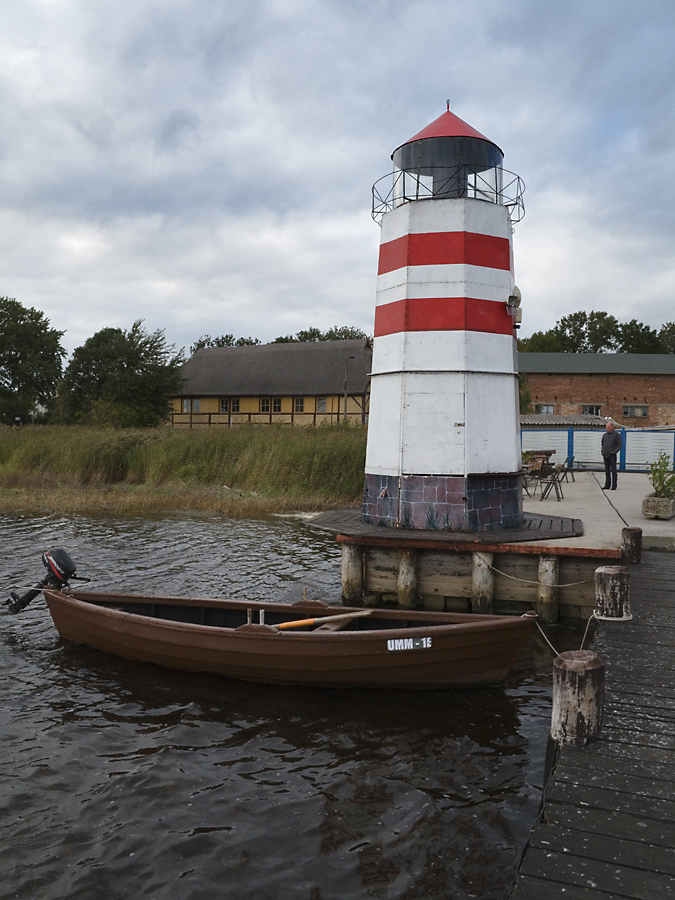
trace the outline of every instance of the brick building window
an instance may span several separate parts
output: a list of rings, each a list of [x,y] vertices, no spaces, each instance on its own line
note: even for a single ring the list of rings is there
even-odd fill
[[[539,414],[554,415],[554,404],[549,404],[535,403],[534,410],[535,414]]]
[[[601,415],[601,404],[582,404],[582,414],[595,415]]]
[[[300,397],[296,397],[295,402],[294,409],[295,413],[304,413],[304,398]]]
[[[280,413],[281,411],[281,398],[273,398],[273,412],[276,413]]]
[[[632,405],[626,406],[623,406],[623,416],[626,417],[631,418],[648,417],[649,413],[648,410],[648,406],[636,406]]]
[[[262,413],[269,413],[270,409],[270,398],[261,398],[260,403],[260,408]]]

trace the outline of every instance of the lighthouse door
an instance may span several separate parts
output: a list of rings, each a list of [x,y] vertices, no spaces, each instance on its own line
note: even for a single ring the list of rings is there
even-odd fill
[[[422,389],[416,387],[405,391],[403,404],[401,454],[401,474],[434,475],[463,475],[465,468],[465,393],[461,390],[448,390],[449,386],[444,385],[441,379],[434,378]]]

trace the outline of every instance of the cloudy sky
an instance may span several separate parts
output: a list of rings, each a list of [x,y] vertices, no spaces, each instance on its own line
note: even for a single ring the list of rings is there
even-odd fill
[[[601,309],[656,326],[675,317],[675,4],[668,0],[228,0],[1,0],[0,22],[0,293],[44,311],[70,351],[103,326],[129,327],[139,317],[180,348],[205,333],[256,336],[264,341],[311,326],[355,325],[372,334],[379,228],[370,220],[370,186],[390,169],[390,152],[443,112],[448,97],[453,111],[503,148],[506,167],[526,181],[526,215],[515,231],[516,278],[523,295],[524,336],[577,309]]]

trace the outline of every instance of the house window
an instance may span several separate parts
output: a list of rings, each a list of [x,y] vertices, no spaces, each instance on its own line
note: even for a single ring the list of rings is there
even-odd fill
[[[238,398],[232,398],[231,401],[231,412],[234,413],[239,413],[240,409],[240,399]]]
[[[220,412],[225,414],[229,413],[229,398],[220,398]]]
[[[276,413],[280,413],[281,411],[281,398],[273,398],[272,405],[273,403],[273,412]]]
[[[262,413],[269,413],[270,409],[270,398],[261,398],[260,403],[260,409]]]
[[[304,398],[300,397],[296,397],[294,403],[294,410],[296,413],[300,413],[304,412]]]
[[[623,416],[626,417],[631,418],[648,417],[648,406],[635,406],[632,405],[628,406],[623,406]]]
[[[554,415],[554,404],[535,404],[534,410],[535,414],[550,415]]]
[[[191,411],[191,400],[189,399],[183,399],[182,402],[182,412],[185,413],[190,413]]]
[[[317,400],[317,413],[326,413],[327,407],[326,397],[318,397]]]
[[[200,411],[200,399],[193,399],[192,402],[192,412],[195,413],[199,413]]]
[[[595,415],[601,415],[601,405],[597,404],[582,404],[582,414]]]

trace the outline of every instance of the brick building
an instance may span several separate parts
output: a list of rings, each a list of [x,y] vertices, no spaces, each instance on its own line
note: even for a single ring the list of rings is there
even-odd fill
[[[675,426],[675,354],[625,354],[519,353],[519,372],[529,388],[532,401],[532,411],[537,414],[572,415],[586,414],[612,418],[623,425],[635,427]]]

